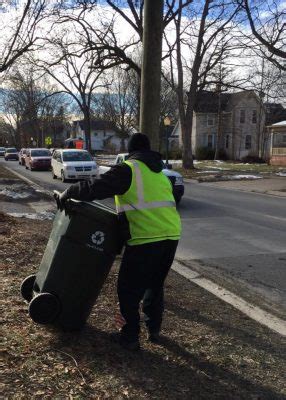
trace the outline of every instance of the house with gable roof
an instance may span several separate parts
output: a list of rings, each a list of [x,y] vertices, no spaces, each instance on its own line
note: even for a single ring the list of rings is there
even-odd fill
[[[194,156],[198,148],[205,147],[215,149],[219,126],[219,115],[220,117],[220,125],[221,147],[230,159],[240,159],[248,155],[254,155],[258,154],[258,147],[265,124],[265,114],[264,107],[259,97],[252,91],[245,91],[234,93],[220,93],[208,91],[203,91],[198,94],[194,109],[192,143],[192,149]],[[177,123],[171,137],[178,137],[178,146],[182,147],[182,136],[179,122]]]
[[[111,121],[103,120],[91,120],[91,146],[92,150],[99,151],[108,151],[112,153],[116,153],[126,151],[128,139],[120,136],[117,132],[115,125]],[[84,120],[78,120],[74,121],[73,120],[71,138],[81,138],[85,141]]]

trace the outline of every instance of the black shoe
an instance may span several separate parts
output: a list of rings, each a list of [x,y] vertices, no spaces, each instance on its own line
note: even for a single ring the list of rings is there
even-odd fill
[[[154,333],[149,333],[148,340],[150,342],[154,344],[160,344],[161,342],[161,338],[159,332],[152,332]]]
[[[112,342],[117,343],[123,348],[130,351],[136,351],[140,350],[140,344],[138,339],[136,340],[133,339],[133,340],[121,335],[120,333],[113,333],[111,336],[111,338]]]

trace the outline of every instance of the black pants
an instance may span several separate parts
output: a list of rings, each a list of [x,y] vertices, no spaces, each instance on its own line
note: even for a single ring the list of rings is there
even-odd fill
[[[163,311],[164,311],[164,295],[163,288],[165,279],[168,273],[173,261],[178,243],[175,239],[162,241],[132,246],[126,246],[123,256],[118,278],[118,294],[121,313],[127,323],[122,329],[121,333],[129,339],[134,340],[138,339],[140,328],[139,304],[143,298],[143,310],[145,317],[145,322],[150,332],[159,332],[161,327]]]

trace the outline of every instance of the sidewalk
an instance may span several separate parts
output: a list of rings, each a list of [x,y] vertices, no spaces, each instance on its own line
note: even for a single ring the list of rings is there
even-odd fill
[[[281,177],[278,176],[274,177],[254,180],[228,181],[222,181],[207,183],[209,182],[200,183],[206,186],[214,186],[223,188],[243,191],[259,193],[273,195],[281,197],[286,197],[286,177]]]

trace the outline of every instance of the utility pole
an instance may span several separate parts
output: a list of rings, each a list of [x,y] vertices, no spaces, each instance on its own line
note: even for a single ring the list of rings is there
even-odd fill
[[[153,150],[158,150],[159,146],[159,130],[160,108],[161,69],[162,47],[163,19],[163,0],[144,0],[144,20],[143,43],[143,56],[141,78],[140,120],[140,131],[149,137]]]

